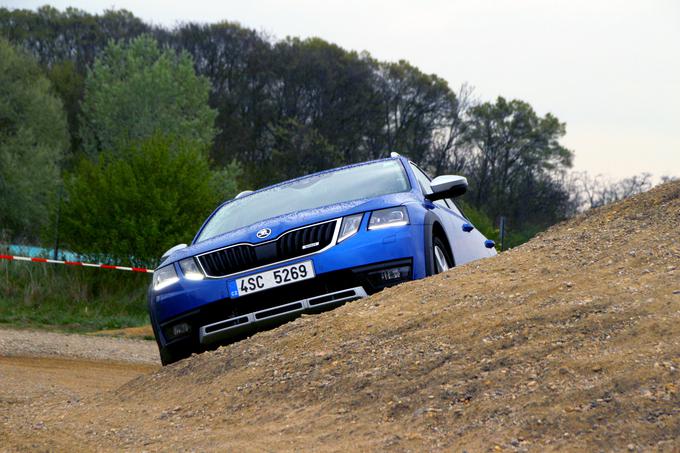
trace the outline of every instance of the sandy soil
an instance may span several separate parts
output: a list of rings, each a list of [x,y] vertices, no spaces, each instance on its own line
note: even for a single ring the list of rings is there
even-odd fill
[[[136,377],[118,388],[115,379],[80,386],[69,373],[57,370],[53,388],[49,376],[33,377],[20,362],[0,362],[0,372],[15,376],[0,398],[0,446],[8,450],[113,451],[346,450],[553,451],[680,451],[680,183],[671,183],[624,202],[588,213],[554,228],[521,247],[488,260],[453,269],[443,275],[403,285],[321,315],[303,317],[285,326]],[[83,382],[97,381],[95,365],[87,365],[94,378],[82,377]],[[119,373],[110,368],[101,372],[110,377]]]

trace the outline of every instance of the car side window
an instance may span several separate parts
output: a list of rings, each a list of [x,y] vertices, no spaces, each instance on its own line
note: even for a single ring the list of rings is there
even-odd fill
[[[410,163],[416,177],[425,195],[432,193],[431,184],[430,186],[431,178],[414,164]],[[438,205],[438,206],[452,210],[457,213],[459,213],[457,209],[451,200],[444,199],[434,201],[434,204]]]
[[[431,184],[430,186],[431,178],[427,174],[410,161],[410,165],[425,195],[432,193]],[[467,219],[467,217],[457,203],[452,199],[447,199],[436,200],[434,203],[439,206],[450,210],[464,218]]]
[[[433,193],[430,184],[430,179],[425,173],[412,163],[410,165],[422,190],[425,195]]]

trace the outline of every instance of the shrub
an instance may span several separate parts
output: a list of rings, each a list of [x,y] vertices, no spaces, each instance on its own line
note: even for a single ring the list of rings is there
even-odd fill
[[[67,196],[62,211],[62,236],[69,249],[95,259],[107,261],[131,262],[136,265],[153,266],[164,251],[177,243],[189,242],[207,215],[223,200],[236,192],[235,180],[240,169],[234,164],[219,172],[211,171],[206,152],[193,142],[177,141],[157,136],[129,149],[120,155],[102,154],[96,162],[86,159],[82,160],[73,174],[69,175],[65,182]]]

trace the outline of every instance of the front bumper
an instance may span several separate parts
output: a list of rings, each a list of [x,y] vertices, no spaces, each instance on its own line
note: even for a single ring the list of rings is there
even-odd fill
[[[315,278],[236,298],[230,298],[228,292],[228,278],[189,281],[184,279],[159,293],[149,292],[149,306],[152,319],[156,323],[160,343],[165,346],[181,343],[192,349],[198,349],[212,342],[248,334],[266,325],[279,324],[308,311],[321,311],[373,293],[385,287],[413,279],[422,278],[425,274],[422,227],[410,225],[404,227],[372,231],[363,231],[321,253],[300,259],[295,259],[253,272],[244,272],[231,278],[239,278],[258,272],[305,260],[312,259],[316,273]],[[401,272],[384,275],[385,270],[401,268]],[[180,324],[185,324],[180,328],[175,328]],[[324,303],[314,303],[320,300]]]
[[[403,259],[323,274],[311,280],[306,280],[234,299],[226,299],[204,304],[198,308],[162,322],[158,328],[163,346],[180,345],[190,350],[198,350],[216,341],[240,338],[263,328],[279,325],[304,313],[320,312],[366,296],[387,287],[413,279],[412,259]],[[383,279],[385,271],[392,269],[402,269],[398,276],[390,272],[387,280]]]

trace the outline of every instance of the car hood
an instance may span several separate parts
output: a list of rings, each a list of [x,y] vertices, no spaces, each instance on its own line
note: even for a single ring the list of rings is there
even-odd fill
[[[165,259],[159,267],[189,257],[238,243],[247,243],[256,244],[273,240],[286,231],[307,225],[367,211],[401,205],[414,200],[412,192],[404,192],[382,196],[377,198],[350,201],[307,210],[292,212],[279,216],[265,219],[261,221],[214,237],[191,245],[175,252]],[[261,239],[257,238],[256,233],[263,228],[271,228],[271,233],[268,237]]]

